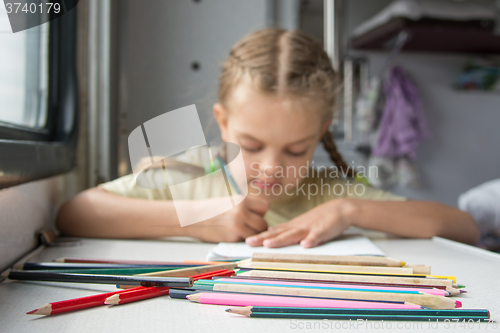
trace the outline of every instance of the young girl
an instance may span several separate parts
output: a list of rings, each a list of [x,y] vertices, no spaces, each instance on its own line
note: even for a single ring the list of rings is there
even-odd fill
[[[329,59],[320,44],[301,32],[267,29],[250,34],[234,46],[223,66],[219,86],[219,102],[212,107],[221,132],[223,141],[237,143],[241,148],[247,175],[249,193],[245,200],[230,210],[205,221],[181,228],[169,193],[162,190],[147,190],[136,185],[132,174],[83,192],[67,202],[60,210],[57,219],[57,226],[64,234],[89,237],[144,238],[171,236],[189,236],[210,242],[231,242],[244,240],[252,246],[280,247],[299,243],[304,247],[313,247],[335,238],[350,226],[382,231],[405,237],[425,238],[440,236],[474,245],[479,240],[479,232],[473,219],[466,213],[440,203],[409,200],[353,181],[354,171],[346,165],[337,151],[328,128],[331,122],[336,88],[336,78]],[[315,173],[309,168],[315,148],[320,140],[339,170],[338,176],[326,171]],[[300,170],[309,170],[306,174]]]

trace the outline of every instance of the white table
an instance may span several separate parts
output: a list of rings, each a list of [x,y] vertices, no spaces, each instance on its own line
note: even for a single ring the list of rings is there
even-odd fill
[[[495,328],[490,324],[486,331],[486,323],[471,325],[470,330],[457,325],[454,329],[446,327],[445,323],[429,328],[429,323],[407,322],[383,322],[384,328],[373,326],[370,330],[366,324],[349,326],[349,322],[343,321],[300,320],[247,318],[224,312],[228,306],[206,305],[178,299],[171,299],[165,296],[114,307],[102,306],[58,315],[43,317],[26,315],[25,313],[49,302],[85,296],[105,291],[114,291],[112,286],[52,283],[16,282],[0,283],[0,332],[146,332],[198,332],[203,333],[236,331],[234,332],[310,332],[314,326],[321,331],[373,331],[418,332],[487,331],[500,332],[500,327]],[[460,296],[464,308],[488,308],[497,321],[500,317],[499,287],[500,269],[500,255],[439,238],[430,240],[404,239],[378,239],[373,241],[389,256],[404,260],[410,264],[428,264],[432,266],[432,273],[438,275],[456,275],[458,283],[466,285],[468,293]],[[61,257],[75,257],[174,261],[191,260],[204,260],[212,244],[186,240],[166,241],[162,240],[152,241],[112,240],[82,239],[83,246],[47,248],[31,261],[49,261]],[[379,321],[371,325],[381,325]],[[345,328],[338,328],[342,323]]]

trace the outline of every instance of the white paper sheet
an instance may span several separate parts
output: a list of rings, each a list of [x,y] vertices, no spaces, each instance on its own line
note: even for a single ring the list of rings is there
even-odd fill
[[[304,248],[300,245],[296,245],[279,248],[255,247],[249,247],[245,242],[233,243],[219,243],[216,247],[212,248],[206,260],[236,260],[250,258],[253,253],[261,252],[270,253],[303,254],[326,255],[368,255],[385,256],[385,253],[366,237],[354,236],[332,241],[314,248]]]

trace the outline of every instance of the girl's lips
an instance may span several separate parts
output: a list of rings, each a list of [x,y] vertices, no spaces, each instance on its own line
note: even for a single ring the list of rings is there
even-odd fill
[[[255,184],[257,187],[262,188],[271,188],[279,183],[266,181],[260,180],[258,180],[254,179],[256,180],[252,180],[252,184]]]

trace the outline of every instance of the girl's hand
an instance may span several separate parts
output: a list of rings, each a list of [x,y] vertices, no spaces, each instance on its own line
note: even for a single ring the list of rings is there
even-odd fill
[[[299,216],[287,222],[270,228],[266,231],[254,236],[246,238],[246,243],[251,246],[281,247],[292,245],[299,243],[305,248],[315,247],[337,237],[350,226],[350,220],[347,216],[351,207],[349,201],[344,199],[335,199],[322,204]]]
[[[263,218],[268,209],[268,204],[265,200],[258,199],[249,195],[240,203],[228,211],[202,222],[197,223],[189,226],[184,227],[187,236],[193,237],[208,242],[236,242],[245,240],[248,237],[262,232],[267,230],[267,224]]]

